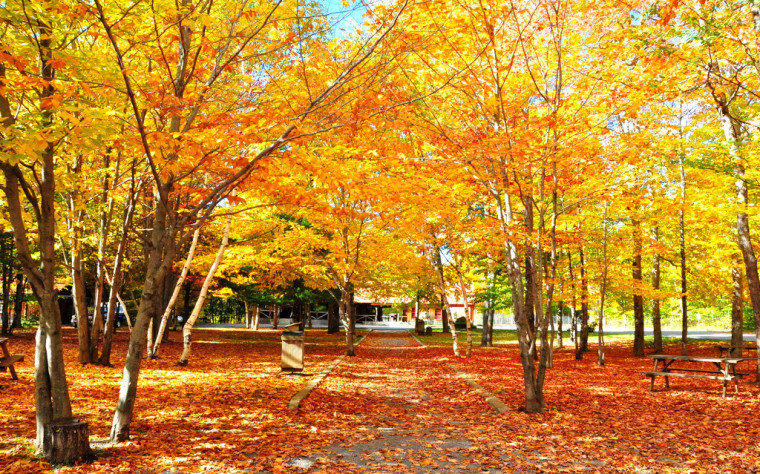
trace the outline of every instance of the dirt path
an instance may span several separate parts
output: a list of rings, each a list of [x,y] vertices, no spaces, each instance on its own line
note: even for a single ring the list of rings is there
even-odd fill
[[[474,472],[481,471],[500,472],[512,464],[506,459],[494,458],[493,453],[482,450],[483,443],[473,425],[496,421],[497,415],[481,396],[442,362],[433,358],[430,353],[406,332],[373,331],[357,350],[357,356],[345,360],[300,406],[304,422],[325,416],[332,417],[334,429],[323,434],[332,442],[319,453],[291,459],[290,465],[308,469],[320,455],[332,460],[332,467],[351,471],[400,472]]]

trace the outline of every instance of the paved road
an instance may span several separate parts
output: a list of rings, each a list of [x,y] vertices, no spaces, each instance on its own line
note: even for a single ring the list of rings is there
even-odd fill
[[[731,340],[731,336],[730,332],[705,331],[693,330],[688,332],[688,338],[693,339],[727,340]],[[633,329],[624,329],[616,328],[614,329],[606,330],[604,334],[628,334],[633,335]],[[664,337],[672,337],[681,338],[681,331],[667,330],[662,331]],[[744,332],[744,341],[755,341],[756,337],[754,333]],[[649,330],[645,330],[645,335],[652,336],[654,331]]]
[[[731,336],[730,332],[691,330],[687,335],[691,339],[730,340]],[[404,331],[414,328],[409,324],[393,322],[374,325],[357,325],[357,327],[382,331]],[[609,328],[605,330],[605,334],[628,334],[633,335],[633,329],[623,328]],[[195,327],[219,327],[244,328],[245,324],[199,324]],[[663,337],[681,337],[681,330],[663,330]],[[755,341],[756,339],[754,332],[744,332],[744,341]],[[321,321],[315,321],[313,328],[326,327]],[[645,330],[645,334],[649,336],[653,335],[653,330]],[[516,329],[513,327],[503,326],[495,329]],[[271,327],[271,324],[261,324],[262,328]]]

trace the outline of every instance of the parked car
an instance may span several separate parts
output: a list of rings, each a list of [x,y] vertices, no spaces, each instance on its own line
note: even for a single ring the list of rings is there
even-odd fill
[[[115,327],[119,328],[126,325],[126,313],[124,309],[120,303],[117,303],[115,315]],[[107,315],[108,305],[107,303],[103,303],[101,307],[101,314],[105,320]],[[78,323],[76,314],[73,314],[71,321],[71,325],[76,328]],[[92,312],[88,310],[88,322],[91,327],[92,324]]]

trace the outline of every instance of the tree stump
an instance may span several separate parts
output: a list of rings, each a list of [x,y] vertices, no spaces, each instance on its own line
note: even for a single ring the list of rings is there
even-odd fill
[[[415,332],[419,335],[424,335],[425,327],[425,323],[422,319],[417,319],[415,323]]]
[[[433,330],[434,329],[430,326],[427,326],[425,330],[425,335],[428,336],[432,336]]]
[[[96,457],[90,447],[88,424],[81,421],[76,417],[57,419],[50,423],[45,424],[44,428],[43,449],[43,456],[52,464],[71,464],[78,461],[91,461]]]

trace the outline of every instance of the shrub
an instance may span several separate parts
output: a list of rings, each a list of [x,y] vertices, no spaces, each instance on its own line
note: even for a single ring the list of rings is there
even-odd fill
[[[455,321],[455,328],[459,330],[461,329],[462,330],[466,329],[466,318],[462,316],[462,317],[457,318]],[[476,328],[476,325],[473,323],[471,323],[471,328]]]

